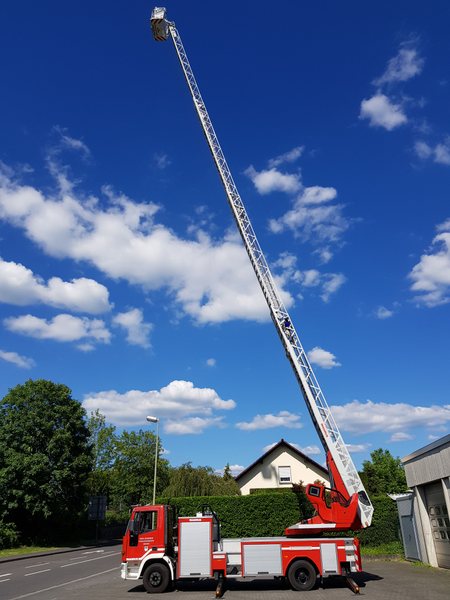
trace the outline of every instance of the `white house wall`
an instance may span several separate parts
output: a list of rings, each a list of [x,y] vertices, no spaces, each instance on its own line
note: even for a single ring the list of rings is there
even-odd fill
[[[248,495],[251,489],[284,488],[288,488],[292,487],[292,483],[298,483],[301,481],[305,484],[312,483],[319,479],[329,485],[328,477],[319,469],[315,468],[313,463],[304,462],[299,456],[295,454],[285,447],[282,447],[275,450],[271,453],[263,460],[257,463],[249,472],[244,474],[238,482],[243,495]],[[291,466],[291,483],[280,483],[278,476],[278,467],[286,467]]]

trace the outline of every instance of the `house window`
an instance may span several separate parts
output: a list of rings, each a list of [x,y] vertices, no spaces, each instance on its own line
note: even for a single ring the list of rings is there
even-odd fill
[[[279,483],[290,483],[292,482],[291,475],[291,467],[289,466],[279,466],[278,469]]]

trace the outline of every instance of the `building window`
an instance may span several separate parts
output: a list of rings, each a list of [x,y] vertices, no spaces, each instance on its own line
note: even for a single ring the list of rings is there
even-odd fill
[[[289,466],[279,466],[278,469],[279,483],[290,483],[292,482],[291,475],[291,467]]]

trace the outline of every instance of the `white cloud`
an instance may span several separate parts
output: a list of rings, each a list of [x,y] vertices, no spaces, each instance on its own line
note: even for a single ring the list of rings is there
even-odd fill
[[[270,219],[268,228],[274,233],[280,233],[287,229],[291,230],[295,236],[300,238],[304,241],[310,241],[316,244],[331,243],[339,243],[343,235],[349,228],[350,222],[343,214],[344,204],[330,204],[337,196],[337,191],[331,187],[311,186],[304,189],[294,202],[293,207],[278,219]],[[327,261],[332,257],[327,254]],[[327,248],[328,253],[331,251]]]
[[[408,121],[407,117],[402,108],[399,104],[395,104],[384,94],[379,92],[370,98],[361,101],[360,119],[369,119],[370,126],[378,126],[390,131],[404,124]]]
[[[21,355],[15,352],[11,352],[0,350],[0,359],[4,360],[4,361],[12,363],[21,368],[29,369],[35,366],[35,361],[31,358]]]
[[[166,153],[158,153],[154,154],[154,159],[157,166],[160,170],[165,170],[169,165],[170,167],[171,161]]]
[[[347,278],[341,273],[329,273],[323,275],[324,282],[321,297],[324,302],[328,302],[331,296],[338,291],[347,280]]]
[[[317,255],[321,264],[327,264],[333,258],[333,254],[329,247],[325,246],[324,247],[314,250],[313,254]]]
[[[272,165],[276,163],[277,165],[287,161],[287,157],[298,156],[301,149],[297,148],[292,151],[269,161],[272,168],[258,172],[252,165],[245,172],[252,180],[260,194],[267,194],[273,191],[282,191],[292,195],[297,194],[293,202],[293,207],[280,217],[269,220],[268,226],[271,233],[281,233],[287,229],[292,231],[295,236],[321,246],[316,252],[320,257],[322,263],[327,263],[332,257],[332,253],[328,244],[335,243],[340,243],[343,235],[349,228],[351,221],[343,215],[344,204],[332,204],[337,197],[337,192],[335,188],[315,185],[306,187],[302,185],[300,174],[292,174],[282,173]]]
[[[246,468],[242,465],[236,464],[232,465],[229,465],[229,469],[232,476],[235,477],[240,473]],[[216,468],[214,473],[222,477],[224,473],[226,467],[222,467],[220,468]]]
[[[371,444],[369,443],[363,443],[361,444],[346,444],[346,446],[350,453],[358,453],[367,452],[371,446]]]
[[[315,205],[322,204],[326,203],[335,199],[337,195],[336,189],[332,187],[312,186],[304,188],[302,193],[298,200],[301,204],[308,205]]]
[[[277,415],[269,414],[261,415],[257,415],[249,422],[238,422],[235,426],[239,429],[247,431],[266,429],[277,427],[295,428],[296,429],[303,427],[303,425],[300,421],[300,416],[286,411],[280,411]]]
[[[215,367],[217,362],[215,358],[208,358],[206,361],[206,365],[209,367]]]
[[[83,404],[88,413],[97,409],[106,417],[107,421],[120,426],[136,426],[144,423],[147,414],[154,414],[160,419],[165,431],[173,433],[180,433],[184,426],[176,427],[177,423],[188,423],[190,430],[186,433],[198,432],[208,426],[219,425],[220,421],[213,415],[213,411],[234,409],[236,405],[234,400],[223,400],[213,388],[196,388],[191,381],[175,380],[159,390],[151,390],[147,391],[133,390],[122,393],[112,390],[92,393],[84,397]]]
[[[397,442],[408,441],[414,439],[413,436],[407,433],[403,432],[396,432],[391,436],[390,441],[393,442]]]
[[[427,143],[423,141],[416,141],[414,145],[414,151],[419,158],[424,160],[430,158],[433,154],[433,148]]]
[[[376,318],[383,320],[387,319],[393,316],[394,315],[394,311],[387,308],[383,306],[380,306],[376,309],[375,314]]]
[[[276,157],[269,160],[268,162],[269,168],[275,168],[284,163],[291,163],[296,161],[302,155],[304,150],[304,146],[297,146],[291,150]]]
[[[341,366],[341,365],[336,359],[335,355],[328,351],[316,346],[311,350],[307,353],[310,363],[318,366],[325,369],[329,369]]]
[[[386,84],[397,82],[403,82],[412,78],[421,73],[424,65],[424,59],[419,56],[418,52],[415,48],[411,47],[411,43],[403,43],[397,55],[389,60],[386,70],[379,78],[374,81],[375,85],[379,86]]]
[[[310,270],[298,271],[296,274],[297,281],[306,287],[315,287],[321,284],[322,278],[322,274],[318,270],[314,269],[308,269]]]
[[[323,450],[316,445],[311,445],[303,447],[298,444],[294,442],[287,442],[301,452],[307,455],[317,455],[322,454]],[[265,446],[262,451],[265,453],[275,446],[279,442],[275,442]]]
[[[300,190],[301,186],[300,175],[283,173],[274,168],[258,172],[252,165],[245,170],[245,174],[251,179],[258,192],[263,195],[276,191],[290,193],[294,193]]]
[[[416,427],[432,427],[450,422],[450,405],[415,406],[405,403],[386,403],[382,402],[376,403],[369,400],[365,402],[355,400],[341,406],[332,406],[331,410],[340,429],[346,431],[357,433],[365,432],[370,433],[379,431],[393,433]]]
[[[189,434],[194,435],[202,434],[205,429],[212,427],[218,427],[223,426],[223,417],[212,417],[208,418],[200,417],[192,417],[180,420],[167,420],[164,424],[164,430],[166,434],[181,435]]]
[[[423,141],[416,141],[414,145],[414,153],[422,160],[432,159],[436,163],[450,166],[450,136],[447,136],[442,142],[433,146]]]
[[[450,165],[450,139],[448,136],[444,143],[440,143],[435,146],[434,151],[434,162],[445,165]]]
[[[97,319],[81,318],[66,314],[59,314],[49,321],[29,314],[23,316],[6,318],[3,322],[6,328],[13,332],[39,339],[48,339],[63,342],[71,342],[79,340],[86,339],[100,343],[109,343],[111,336],[110,332],[105,327],[104,321]]]
[[[286,252],[281,254],[279,258],[271,264],[274,273],[277,273],[275,280],[280,287],[289,281],[291,281],[303,288],[317,288],[321,299],[325,302],[328,302],[333,294],[337,292],[346,281],[346,277],[341,273],[321,272],[316,269],[311,269],[301,270],[297,269],[297,257],[292,254]],[[275,270],[281,268],[281,273]],[[301,292],[298,297],[302,297]]]
[[[412,280],[411,291],[418,293],[414,298],[415,301],[428,307],[433,307],[450,302],[450,218],[436,228],[440,233],[434,237],[429,253],[422,255],[419,262],[414,267],[407,277]]]
[[[242,465],[237,464],[228,465],[232,475],[235,477],[246,468]],[[221,469],[221,473],[223,474],[225,467]]]
[[[76,347],[80,350],[84,352],[90,352],[94,350],[95,349],[95,345],[91,343],[87,342],[86,343],[76,344],[78,345]]]
[[[0,218],[24,230],[27,236],[51,256],[89,262],[113,280],[122,279],[150,290],[164,289],[182,310],[200,323],[221,322],[234,319],[269,321],[269,312],[241,242],[236,236],[228,235],[222,240],[214,241],[205,234],[195,240],[182,239],[169,229],[155,223],[154,218],[159,208],[154,204],[138,204],[123,195],[115,195],[107,186],[103,190],[108,202],[105,209],[96,198],[77,197],[72,191],[61,194],[60,198],[47,197],[35,188],[15,183],[7,173],[0,177]],[[293,298],[287,291],[280,289],[287,308],[293,304]]]
[[[263,453],[265,453],[267,452],[275,446],[279,442],[274,442],[272,443],[267,445],[263,447]]]
[[[90,157],[91,153],[89,148],[82,140],[75,138],[71,136],[67,133],[67,128],[63,128],[59,126],[55,126],[53,129],[59,136],[59,142],[58,146],[52,149],[52,153],[59,153],[59,149],[66,149],[73,150],[79,152],[86,158]]]
[[[298,270],[293,273],[292,278],[295,282],[302,286],[309,288],[317,287],[321,289],[320,297],[324,302],[328,302],[333,294],[337,292],[347,280],[345,276],[341,273],[322,273],[314,268],[309,270],[301,271]]]
[[[290,444],[296,447],[303,453],[309,456],[322,454],[323,450],[316,445],[311,445],[303,447],[299,446],[294,443]]]
[[[58,277],[52,277],[46,282],[20,263],[4,261],[0,256],[0,302],[23,306],[38,303],[42,303],[53,307],[67,309],[72,311],[96,314],[110,310],[109,293],[106,287],[91,279],[84,278],[74,279],[70,282],[64,281]]]
[[[148,348],[151,347],[149,336],[152,329],[153,325],[144,321],[142,310],[137,308],[135,308],[129,310],[129,311],[117,314],[113,319],[113,323],[125,329],[127,333],[127,340],[130,344],[140,346],[144,348]]]

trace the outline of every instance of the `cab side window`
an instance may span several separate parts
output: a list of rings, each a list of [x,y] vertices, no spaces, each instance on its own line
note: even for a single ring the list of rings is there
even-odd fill
[[[140,514],[139,529],[139,533],[143,533],[155,530],[157,527],[157,511],[147,511]]]

